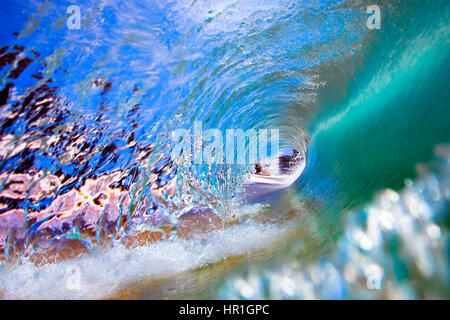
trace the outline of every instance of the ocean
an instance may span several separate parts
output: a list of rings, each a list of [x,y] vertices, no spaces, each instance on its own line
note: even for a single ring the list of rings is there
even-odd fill
[[[110,298],[315,299],[449,299],[449,263],[450,131],[449,4],[446,0],[360,1],[227,0],[219,1],[84,1],[69,11],[70,1],[14,1],[1,3],[0,64],[0,298],[58,298],[69,299]],[[174,130],[193,132],[196,121],[206,130],[249,129],[279,129],[281,147],[293,148],[303,155],[307,166],[294,184],[250,204],[244,199],[245,185],[252,164],[178,162],[171,158]],[[379,28],[369,28],[367,6],[377,5],[381,14]]]

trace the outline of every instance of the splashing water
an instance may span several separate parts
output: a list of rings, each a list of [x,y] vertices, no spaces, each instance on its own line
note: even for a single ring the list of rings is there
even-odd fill
[[[444,1],[378,2],[384,16],[379,30],[366,29],[366,0],[354,4],[347,1],[177,1],[86,2],[81,7],[80,29],[70,29],[66,26],[68,1],[2,4],[1,19],[8,22],[1,31],[0,66],[0,297],[9,298],[102,298],[112,296],[150,298],[172,297],[275,298],[447,298],[449,285],[448,264],[448,227],[450,115],[448,105],[448,4]],[[171,159],[171,132],[182,127],[192,133],[195,121],[201,121],[205,130],[279,128],[282,147],[293,147],[306,158],[306,170],[292,187],[266,195],[256,204],[245,203],[244,193],[250,165],[180,163]]]

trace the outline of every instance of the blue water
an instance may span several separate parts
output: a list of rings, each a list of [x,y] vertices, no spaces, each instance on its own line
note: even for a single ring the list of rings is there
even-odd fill
[[[0,17],[5,23],[1,30],[1,88],[9,92],[1,108],[0,131],[2,142],[0,173],[7,175],[42,173],[60,178],[62,183],[36,200],[29,196],[0,197],[0,216],[15,209],[32,216],[92,180],[118,172],[123,195],[118,204],[121,218],[104,235],[101,227],[91,234],[72,228],[31,241],[42,221],[28,221],[16,232],[7,227],[1,261],[10,266],[37,253],[43,242],[66,237],[80,239],[92,253],[106,237],[114,241],[137,228],[148,228],[148,221],[136,219],[136,212],[145,212],[145,218],[162,215],[176,226],[178,217],[195,206],[213,212],[228,224],[254,228],[290,226],[290,234],[280,247],[250,265],[230,264],[223,276],[203,270],[207,277],[195,280],[194,291],[180,289],[180,295],[231,298],[447,298],[449,285],[448,262],[448,145],[450,141],[449,76],[449,4],[445,1],[378,1],[382,14],[381,30],[366,28],[368,0],[355,3],[344,1],[151,1],[144,5],[140,1],[110,2],[85,1],[80,4],[81,28],[71,30],[66,27],[68,1],[1,3]],[[249,166],[168,165],[172,131],[181,128],[192,129],[195,121],[202,121],[203,129],[256,128],[280,128],[281,144],[299,150],[307,159],[306,169],[296,184],[253,216],[240,218],[249,209],[239,199]],[[173,198],[156,199],[149,182],[156,177],[158,186],[169,185],[175,176],[177,180]],[[186,269],[194,269],[239,254],[239,247],[224,254],[212,244],[215,259],[188,263]],[[133,273],[120,284],[126,286],[137,280]],[[166,231],[168,241],[176,241],[179,233]],[[384,215],[392,227],[375,222]],[[240,237],[235,231],[226,232],[224,238]],[[149,286],[140,297],[151,297]],[[406,219],[414,227],[402,229]],[[27,61],[28,65],[18,73],[18,66]],[[380,283],[381,288],[373,289],[373,281]],[[416,248],[405,245],[416,240]],[[101,216],[108,220],[107,209]]]

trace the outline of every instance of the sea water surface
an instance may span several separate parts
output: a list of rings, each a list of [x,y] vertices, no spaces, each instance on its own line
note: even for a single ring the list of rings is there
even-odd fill
[[[69,1],[14,1],[1,3],[0,90],[0,296],[4,298],[284,298],[288,299],[449,298],[449,270],[448,203],[450,195],[449,7],[448,1],[375,1],[381,11],[381,29],[367,28],[367,8],[373,1],[241,1],[237,0],[211,1],[80,1],[80,29],[67,28]],[[170,160],[172,131],[181,128],[192,130],[195,121],[201,121],[204,130],[279,128],[282,146],[294,148],[306,157],[306,169],[293,186],[257,203],[246,203],[242,196],[249,166],[196,164],[180,165]]]

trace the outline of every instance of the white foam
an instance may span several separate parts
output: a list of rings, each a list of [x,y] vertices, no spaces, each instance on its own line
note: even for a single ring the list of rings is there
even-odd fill
[[[218,230],[208,235],[206,239],[186,240],[167,240],[144,247],[128,249],[120,245],[103,251],[90,254],[77,259],[37,267],[28,261],[15,265],[4,267],[0,272],[0,289],[5,299],[97,299],[107,297],[113,294],[118,290],[136,282],[151,277],[162,277],[177,273],[215,262],[228,257],[243,254],[267,247],[280,239],[280,235],[287,231],[287,227],[281,227],[270,225],[247,224],[229,227],[223,230]]]

